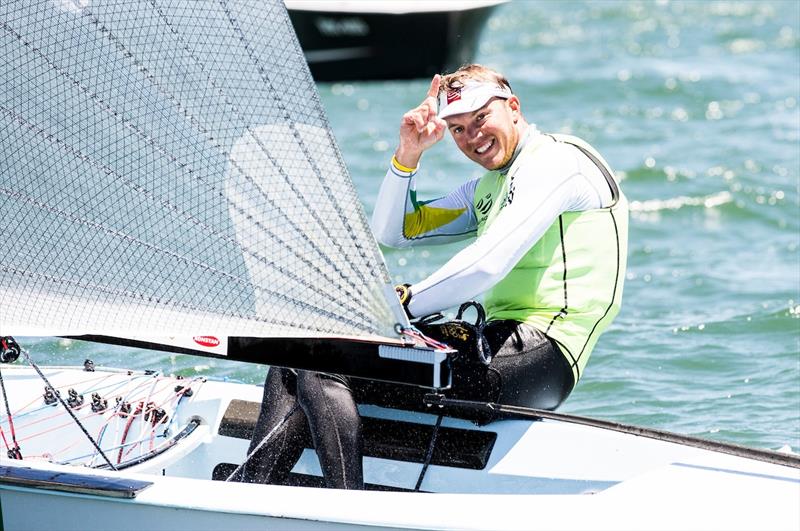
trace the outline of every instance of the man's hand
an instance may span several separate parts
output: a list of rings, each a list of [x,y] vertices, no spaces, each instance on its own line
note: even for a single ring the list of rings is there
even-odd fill
[[[402,118],[400,128],[400,144],[395,154],[395,158],[401,165],[411,168],[416,168],[423,152],[443,138],[447,125],[445,121],[437,117],[437,100],[441,79],[438,74],[433,77],[427,96],[419,106],[407,112]]]

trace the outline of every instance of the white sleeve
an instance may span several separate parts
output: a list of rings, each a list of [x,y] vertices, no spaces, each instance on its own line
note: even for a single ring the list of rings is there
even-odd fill
[[[371,222],[373,232],[380,243],[392,247],[405,247],[418,244],[437,244],[462,240],[474,234],[477,226],[473,203],[473,197],[477,179],[463,184],[444,197],[421,203],[416,198],[416,172],[406,173],[391,165],[384,178],[378,194]]]
[[[537,151],[533,158],[507,178],[512,179],[510,200],[484,234],[427,278],[411,287],[412,297],[408,307],[412,315],[418,317],[441,311],[478,296],[499,282],[531,248],[562,213],[600,208],[603,201],[598,195],[595,185],[597,177],[575,148],[562,144],[552,144]]]

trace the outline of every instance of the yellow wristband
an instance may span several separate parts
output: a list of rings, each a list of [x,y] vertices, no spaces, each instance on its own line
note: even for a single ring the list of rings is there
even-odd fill
[[[399,163],[394,154],[391,161],[393,166],[400,171],[408,173],[413,173],[418,168],[410,168],[403,165]]]
[[[399,285],[395,286],[395,289],[401,304],[406,305],[410,298],[410,292],[409,287],[406,283],[405,285]]]

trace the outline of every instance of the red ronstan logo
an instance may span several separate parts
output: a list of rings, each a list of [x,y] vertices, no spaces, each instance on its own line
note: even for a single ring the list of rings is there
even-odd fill
[[[196,336],[192,339],[198,344],[205,347],[215,347],[219,346],[220,342],[218,338],[211,336]]]
[[[460,100],[461,98],[461,90],[460,88],[456,88],[447,92],[446,98],[447,102],[448,105],[455,101]]]

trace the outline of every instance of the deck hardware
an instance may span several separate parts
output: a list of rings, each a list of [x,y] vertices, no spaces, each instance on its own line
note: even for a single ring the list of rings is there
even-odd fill
[[[20,354],[20,347],[13,337],[8,336],[0,337],[0,363],[12,363],[17,360]]]
[[[191,397],[193,394],[192,388],[179,385],[177,386],[176,386],[174,390],[177,394],[183,392],[183,396],[187,397]]]
[[[162,408],[151,407],[145,415],[145,420],[150,420],[153,426],[155,426],[160,423],[166,421],[167,417],[166,411]]]
[[[44,401],[46,405],[53,405],[57,403],[58,399],[56,395],[60,396],[60,391],[56,390],[49,386],[45,386],[44,395],[43,394]]]
[[[67,400],[67,404],[72,408],[76,408],[84,404],[84,399],[83,395],[79,395],[75,389],[71,388],[68,391],[69,398]]]
[[[102,399],[98,393],[93,393],[91,398],[92,398],[91,410],[96,413],[100,413],[105,411],[108,406],[108,402],[106,399]]]
[[[125,401],[123,401],[121,397],[117,397],[116,400],[117,407],[119,410],[119,416],[122,418],[127,418],[131,411],[131,404]]]
[[[23,459],[20,448],[18,445],[9,449],[7,453],[8,458],[12,459],[21,460]]]

